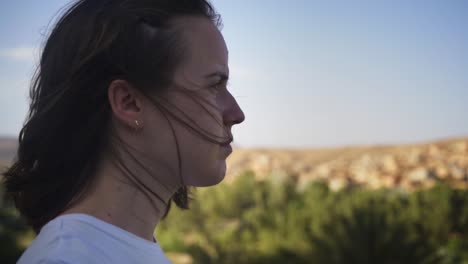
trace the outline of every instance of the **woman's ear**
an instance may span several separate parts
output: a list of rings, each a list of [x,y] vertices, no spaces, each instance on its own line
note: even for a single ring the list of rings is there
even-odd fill
[[[125,126],[129,126],[135,129],[138,129],[142,127],[143,103],[143,98],[141,93],[137,90],[127,81],[118,79],[111,82],[108,88],[108,98],[113,114],[113,116]]]

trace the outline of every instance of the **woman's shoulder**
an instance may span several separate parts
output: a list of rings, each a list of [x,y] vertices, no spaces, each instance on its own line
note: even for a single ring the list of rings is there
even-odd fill
[[[110,224],[88,215],[78,214],[69,214],[60,216],[46,224],[25,252],[18,262],[19,264],[28,263],[61,263],[65,264],[82,263],[98,263],[102,264],[109,263],[170,263],[157,243],[150,242],[138,237]]]
[[[42,228],[40,232],[23,254],[17,263],[19,264],[26,263],[59,263],[63,264],[84,263],[109,263],[105,253],[95,247],[95,243],[99,243],[98,237],[95,237],[93,241],[83,233],[78,232],[68,223],[64,223],[63,219],[54,219]]]
[[[63,264],[84,263],[106,263],[105,259],[103,259],[102,254],[93,254],[95,251],[90,246],[80,239],[76,237],[65,235],[59,235],[46,239],[37,237],[26,250],[18,261],[18,264],[26,263],[30,264],[33,263],[59,263]]]

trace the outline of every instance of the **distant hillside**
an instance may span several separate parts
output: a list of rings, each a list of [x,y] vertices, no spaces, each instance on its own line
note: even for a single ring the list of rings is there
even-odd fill
[[[228,160],[227,181],[247,170],[253,171],[259,179],[279,175],[293,175],[301,185],[312,181],[326,181],[331,189],[337,190],[348,187],[359,186],[374,188],[400,188],[410,190],[422,187],[429,187],[438,182],[447,182],[457,187],[468,187],[468,138],[447,140],[415,145],[377,146],[355,147],[328,149],[297,150],[277,149],[237,149]]]
[[[17,140],[13,138],[0,137],[0,166],[3,166],[11,162],[11,161],[14,157],[17,147]]]

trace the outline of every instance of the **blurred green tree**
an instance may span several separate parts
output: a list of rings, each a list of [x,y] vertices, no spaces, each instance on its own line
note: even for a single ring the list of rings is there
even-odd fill
[[[20,217],[18,213],[12,205],[12,204],[0,198],[0,263],[15,263],[31,240],[34,235],[33,232]],[[4,197],[3,185],[0,185],[0,197]]]

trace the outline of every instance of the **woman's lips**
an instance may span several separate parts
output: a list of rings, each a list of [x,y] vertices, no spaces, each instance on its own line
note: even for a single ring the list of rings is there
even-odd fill
[[[228,144],[220,144],[220,145],[224,151],[225,150],[227,152],[227,156],[228,155],[232,153],[232,147],[230,143],[226,143]]]

